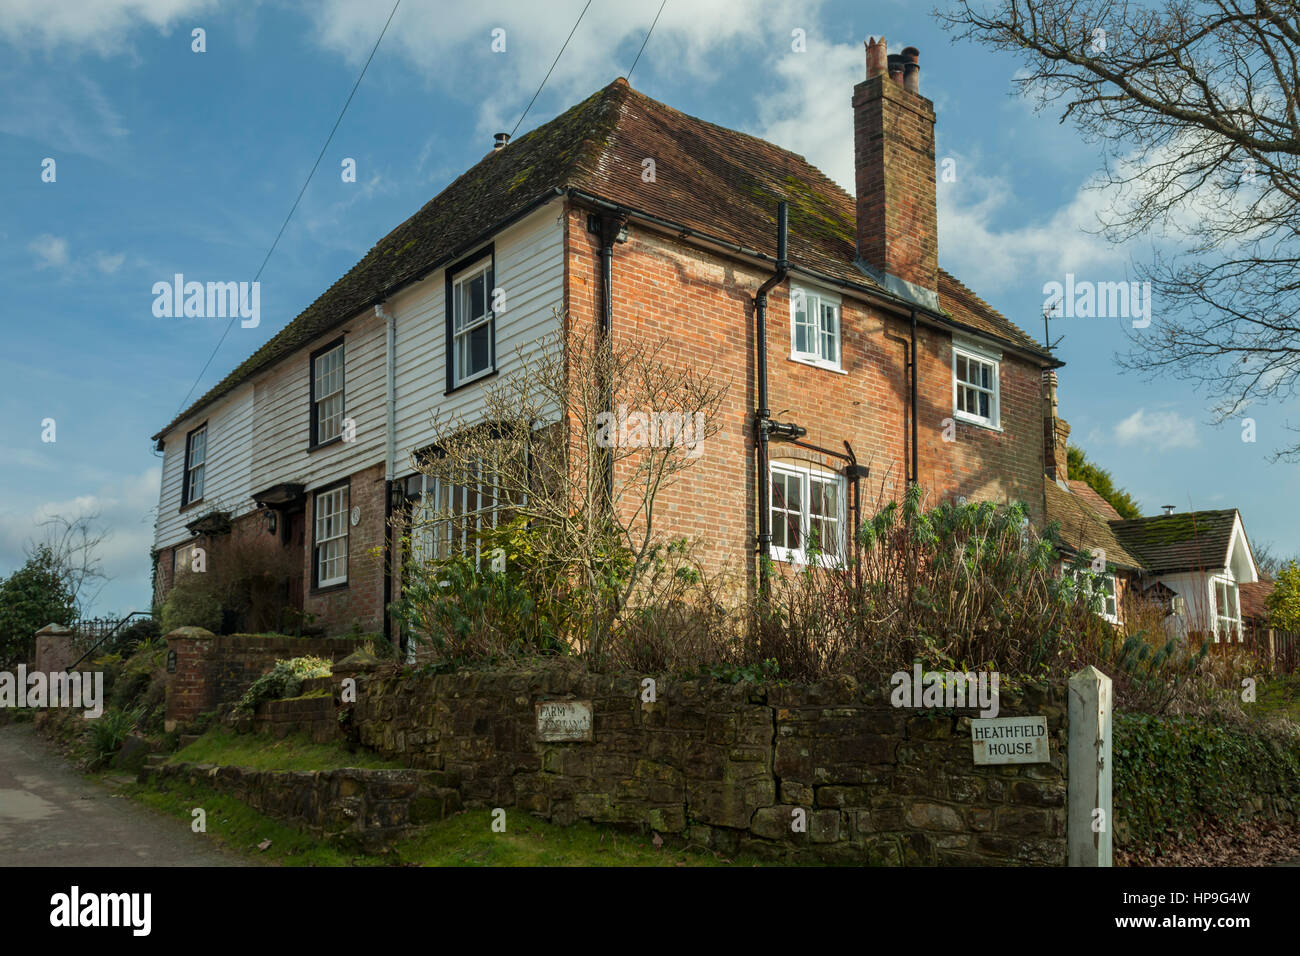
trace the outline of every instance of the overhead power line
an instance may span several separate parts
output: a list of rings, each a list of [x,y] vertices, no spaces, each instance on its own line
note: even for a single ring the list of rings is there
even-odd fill
[[[511,132],[510,137],[512,140],[516,132],[539,95],[573,36],[591,4],[591,0],[588,0],[556,57],[538,89],[523,112],[519,120]]]
[[[667,0],[662,0],[660,7],[646,35],[634,61],[626,76],[629,82],[632,74],[643,52],[663,10],[666,5]]]
[[[401,2],[397,0],[394,6],[331,130],[300,190],[255,275],[253,281],[258,281],[303,196],[353,99]],[[177,411],[177,416],[183,411],[239,316],[237,310],[204,365],[194,383],[190,388]]]

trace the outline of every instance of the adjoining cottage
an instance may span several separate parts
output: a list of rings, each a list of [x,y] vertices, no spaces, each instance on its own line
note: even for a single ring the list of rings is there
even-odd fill
[[[504,142],[391,233],[277,335],[153,437],[165,456],[155,540],[160,598],[199,542],[218,553],[227,534],[272,542],[295,569],[284,598],[329,631],[390,629],[384,609],[401,583],[388,571],[395,540],[388,521],[428,494],[452,501],[468,531],[491,519],[489,476],[443,490],[412,468],[409,455],[429,444],[430,416],[475,416],[487,382],[517,370],[516,351],[551,334],[579,334],[608,323],[614,336],[672,340],[681,361],[709,364],[730,386],[715,435],[666,500],[675,533],[703,540],[715,558],[751,571],[759,553],[784,563],[802,561],[814,522],[828,550],[844,553],[854,519],[918,481],[932,498],[1024,502],[1038,525],[1047,518],[1043,397],[1062,363],[938,264],[933,103],[919,93],[919,52],[887,55],[883,39],[867,43],[867,76],[844,96],[853,116],[856,194],[852,197],[801,157],[768,142],[691,117],[634,90],[621,78],[513,143]],[[767,442],[776,416],[803,429],[803,437]],[[788,250],[778,262],[778,204],[789,208]],[[767,402],[759,395],[759,363],[766,362]],[[755,294],[776,275],[764,300]]]
[[[1166,614],[1166,630],[1179,636],[1204,635],[1216,642],[1243,643],[1250,623],[1248,610],[1262,618],[1263,601],[1259,571],[1239,512],[1235,509],[1175,513],[1169,505],[1165,514],[1125,520],[1087,484],[1067,479],[1063,436],[1060,451],[1045,485],[1047,520],[1058,522],[1066,555],[1081,555],[1100,570],[1104,617],[1118,624],[1126,623],[1124,609],[1141,600],[1158,606]]]

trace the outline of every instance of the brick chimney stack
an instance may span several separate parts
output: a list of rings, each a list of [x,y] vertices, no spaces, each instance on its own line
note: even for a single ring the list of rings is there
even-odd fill
[[[884,37],[866,42],[867,78],[854,87],[855,168],[857,208],[857,245],[860,266],[890,290],[929,307],[937,307],[937,226],[933,104],[919,93],[919,50],[907,46],[901,54],[889,55]]]
[[[1050,369],[1043,372],[1043,406],[1044,462],[1046,475],[1060,484],[1068,482],[1068,437],[1071,427],[1059,417],[1057,396],[1058,380],[1055,370]]]

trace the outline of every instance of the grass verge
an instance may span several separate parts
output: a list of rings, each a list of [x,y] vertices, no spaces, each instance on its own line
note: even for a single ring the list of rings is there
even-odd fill
[[[202,786],[180,785],[170,780],[165,789],[133,783],[124,786],[121,792],[158,811],[191,822],[194,809],[201,807],[206,813],[206,835],[223,846],[248,856],[249,862],[287,866],[691,866],[761,865],[760,861],[744,858],[730,859],[698,847],[653,846],[653,835],[614,830],[585,823],[563,826],[542,821],[522,811],[507,811],[505,832],[493,832],[491,810],[468,810],[428,826],[416,836],[395,843],[385,855],[369,855],[344,851],[257,812],[236,799]],[[258,846],[269,840],[265,851]]]
[[[169,762],[203,763],[224,766],[237,766],[260,770],[317,771],[351,768],[374,769],[406,769],[403,764],[383,758],[371,752],[362,750],[351,752],[339,744],[312,742],[306,735],[296,734],[280,739],[258,734],[238,734],[225,727],[217,726],[209,729],[196,741],[179,750],[169,758]]]

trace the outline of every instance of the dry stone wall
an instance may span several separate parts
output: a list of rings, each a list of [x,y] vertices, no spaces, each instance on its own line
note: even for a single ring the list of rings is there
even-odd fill
[[[568,664],[526,670],[467,670],[442,675],[373,677],[362,683],[352,718],[363,744],[415,767],[454,772],[467,805],[516,808],[562,824],[579,820],[640,827],[681,836],[723,852],[882,865],[1063,865],[1066,861],[1066,694],[1064,684],[1002,692],[1000,716],[1045,715],[1051,743],[1051,763],[1004,766],[974,766],[969,726],[974,710],[927,711],[892,707],[887,688],[864,687],[848,677],[817,685],[726,685],[711,681],[656,680],[654,702],[644,701],[641,678],[590,674]],[[594,727],[592,741],[550,742],[537,739],[536,704],[556,700],[591,701]]]

